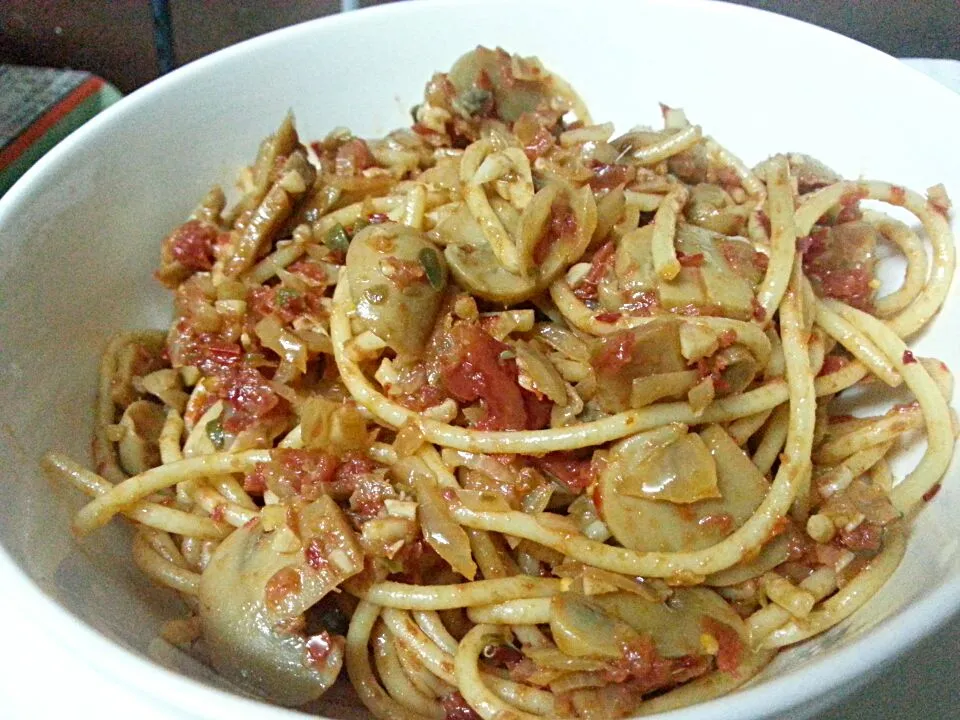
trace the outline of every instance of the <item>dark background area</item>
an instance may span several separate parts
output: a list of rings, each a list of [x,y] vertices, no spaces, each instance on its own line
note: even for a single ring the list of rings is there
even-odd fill
[[[0,62],[91,70],[125,92],[129,92],[157,77],[158,68],[150,0],[0,0]],[[811,22],[847,35],[898,57],[934,57],[960,59],[960,0],[735,0],[740,4],[761,8]],[[336,12],[340,0],[169,0],[176,58],[179,65],[236,42],[291,24]],[[361,0],[362,7],[391,0]]]

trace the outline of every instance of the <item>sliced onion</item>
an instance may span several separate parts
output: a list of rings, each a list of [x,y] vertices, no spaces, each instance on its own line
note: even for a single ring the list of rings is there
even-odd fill
[[[307,351],[305,342],[292,332],[284,328],[274,316],[268,315],[257,323],[254,330],[263,345],[276,353],[285,362],[301,374],[306,371]]]
[[[421,472],[413,471],[410,476],[418,502],[417,515],[425,541],[457,572],[469,580],[475,577],[477,571],[466,532],[453,519],[447,503],[433,479]]]
[[[306,448],[324,450],[339,456],[349,451],[364,450],[369,446],[370,437],[364,417],[353,403],[337,403],[320,396],[312,396],[301,402],[299,409],[302,439]]]
[[[535,393],[545,396],[557,405],[562,407],[566,405],[568,401],[567,384],[552,363],[537,347],[534,343],[518,340],[512,344],[516,354],[516,360],[519,372],[518,381],[521,386]]]

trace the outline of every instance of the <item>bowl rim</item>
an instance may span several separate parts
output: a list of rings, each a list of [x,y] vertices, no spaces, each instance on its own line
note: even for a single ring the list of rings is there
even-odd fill
[[[806,660],[800,668],[703,703],[658,715],[671,720],[721,720],[734,711],[753,717],[772,717],[819,696],[826,696],[900,656],[960,612],[960,575],[944,580],[927,595],[867,630],[849,645]],[[13,603],[29,614],[33,623],[59,646],[90,661],[104,680],[111,683],[120,680],[159,707],[189,712],[197,717],[230,718],[268,715],[279,718],[306,718],[302,712],[265,703],[252,697],[234,693],[174,671],[107,637],[47,595],[0,543],[0,577],[15,581],[5,587]],[[39,160],[0,198],[0,226],[28,199],[34,184],[81,145],[171,87],[212,66],[319,28],[348,27],[354,23],[366,24],[371,18],[430,12],[431,6],[462,8],[466,5],[509,5],[515,0],[410,0],[317,18],[269,32],[192,61],[134,91],[84,124]],[[792,32],[805,32],[838,45],[891,73],[908,73],[912,82],[926,85],[925,91],[955,104],[960,117],[960,95],[891,56],[839,33],[770,11],[713,0],[641,0],[646,6],[685,6],[698,12],[757,19]],[[574,4],[578,0],[525,0],[545,5]],[[609,5],[634,6],[637,0],[601,0]],[[958,474],[955,461],[950,472]]]

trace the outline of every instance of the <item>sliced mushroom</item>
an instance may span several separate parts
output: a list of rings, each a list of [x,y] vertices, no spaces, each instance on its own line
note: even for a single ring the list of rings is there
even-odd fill
[[[663,447],[657,449],[637,464],[621,465],[620,492],[628,496],[664,501],[676,504],[688,504],[707,499],[720,497],[717,482],[716,466],[704,441],[696,434],[688,433]]]
[[[631,593],[622,592],[610,593],[594,597],[593,601],[611,616],[631,627],[637,633],[649,635],[654,641],[659,652],[665,657],[678,657],[690,655],[702,655],[706,652],[701,640],[705,630],[704,621],[710,618],[732,628],[740,638],[744,646],[748,644],[745,624],[728,603],[713,591],[705,588],[678,589],[663,603],[651,602]]]
[[[460,285],[474,294],[487,300],[505,304],[514,304],[530,298],[539,291],[534,276],[521,277],[510,272],[501,266],[478,224],[464,204],[443,221],[437,228],[446,245],[444,254],[451,271]],[[502,203],[492,202],[495,211]]]
[[[798,192],[802,195],[838,182],[842,179],[837,173],[815,158],[805,154],[792,152],[787,154],[791,177],[795,178]],[[777,160],[778,155],[763,161],[756,166],[753,171],[759,178],[765,178],[769,167]]]
[[[630,477],[637,465],[637,447],[658,432],[644,433],[619,443],[610,452],[607,465],[600,474],[598,490],[601,515],[617,541],[626,547],[641,551],[695,551],[717,543],[745,522],[753,513],[765,496],[769,485],[750,460],[721,427],[714,425],[706,428],[699,435],[710,452],[716,466],[717,484],[721,497],[680,505],[675,503],[628,496],[622,489],[625,477]],[[671,441],[669,435],[640,448],[648,454]]]
[[[495,302],[513,304],[529,299],[546,288],[586,251],[597,224],[597,209],[593,194],[588,186],[573,191],[567,186],[551,187],[541,189],[520,215],[508,202],[498,197],[490,198],[490,205],[507,236],[517,239],[515,249],[523,258],[524,275],[515,274],[503,267],[477,220],[465,205],[445,219],[436,229],[446,246],[445,255],[459,284],[476,295]],[[552,214],[561,212],[569,219],[559,224],[567,230],[554,237],[544,237],[551,232]],[[549,242],[540,262],[530,267],[540,241]]]
[[[611,413],[623,411],[630,407],[633,381],[637,378],[667,373],[681,372],[687,369],[686,361],[681,353],[679,329],[681,322],[673,318],[657,318],[639,326],[606,336],[598,340],[591,358],[591,363],[597,375],[598,383],[596,398],[602,409]]]
[[[624,645],[638,638],[637,633],[626,623],[615,618],[595,602],[597,598],[589,600],[574,593],[564,593],[553,598],[551,605],[550,629],[554,641],[559,649],[567,655],[575,657],[594,657],[618,659],[623,656]]]
[[[435,322],[447,280],[447,268],[439,249],[418,231],[400,224],[386,223],[367,227],[357,234],[350,243],[346,259],[352,297],[356,306],[356,316],[362,326],[381,338],[401,355],[418,356],[423,349]]]
[[[166,415],[163,406],[147,400],[138,400],[128,406],[121,417],[120,424],[125,430],[118,443],[118,451],[120,463],[126,473],[136,475],[160,464],[160,457],[158,440]]]
[[[651,246],[653,226],[649,225],[627,233],[618,244],[612,270],[599,283],[599,300],[604,309],[620,312],[624,306],[643,298],[648,305],[652,298],[662,309],[700,312],[747,320],[752,317],[754,296],[752,282],[755,269],[750,262],[742,262],[744,275],[731,267],[728,256],[737,260],[749,253],[748,260],[752,260],[754,253],[745,243],[691,224],[679,224],[674,243],[678,252],[692,260],[685,263],[676,277],[669,281],[660,281],[653,269]]]
[[[478,47],[457,60],[447,75],[458,93],[453,102],[454,109],[468,119],[478,114],[479,109],[491,104],[498,118],[512,124],[522,113],[535,111],[542,105],[549,106],[551,100],[557,93],[551,74],[534,58],[526,59],[510,55],[501,49],[494,50]]]
[[[299,535],[284,523],[268,532],[259,518],[235,530],[214,552],[200,579],[199,610],[203,636],[213,667],[227,679],[278,704],[295,706],[317,699],[335,682],[343,662],[343,640],[324,634],[312,637],[303,635],[303,612],[363,568],[363,555],[351,528],[334,501],[325,495],[311,504],[298,508],[291,506],[286,513],[296,516]]]
[[[778,536],[763,546],[758,554],[722,571],[712,574],[706,578],[705,583],[712,586],[721,587],[735,585],[760,576],[776,567],[787,560],[790,552],[791,533],[785,533]]]
[[[757,359],[742,345],[737,344],[719,351],[715,356],[718,366],[722,366],[721,376],[723,381],[723,388],[717,390],[720,396],[740,393],[750,385],[760,368]]]
[[[685,216],[690,223],[725,235],[739,235],[745,227],[748,210],[743,206],[737,206],[731,197],[722,187],[712,184],[702,183],[693,187],[684,211]]]
[[[663,602],[652,601],[634,593],[617,591],[594,596],[588,599],[574,593],[565,593],[554,598],[551,603],[550,630],[559,651],[574,658],[593,658],[620,659],[631,642],[642,636],[651,637],[660,654],[668,658],[705,655],[708,651],[703,642],[703,635],[714,627],[712,620],[727,626],[736,633],[743,647],[747,646],[748,635],[744,623],[732,608],[714,591],[704,588],[677,589]]]

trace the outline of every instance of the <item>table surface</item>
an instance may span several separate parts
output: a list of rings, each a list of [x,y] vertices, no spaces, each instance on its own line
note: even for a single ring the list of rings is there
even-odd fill
[[[0,617],[17,618],[4,629],[4,651],[0,658],[0,716],[9,720],[27,720],[62,716],[69,712],[72,717],[134,717],[140,720],[169,720],[169,716],[149,707],[134,693],[112,682],[62,648],[40,628],[31,625],[29,618],[17,617],[6,598],[0,593]],[[960,619],[959,615],[938,632],[890,665],[881,675],[843,703],[817,716],[817,720],[960,720],[960,691],[956,685],[960,676]],[[960,92],[960,61],[909,61],[909,63]]]

